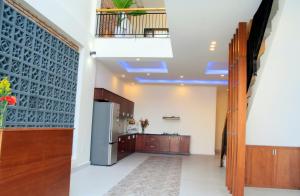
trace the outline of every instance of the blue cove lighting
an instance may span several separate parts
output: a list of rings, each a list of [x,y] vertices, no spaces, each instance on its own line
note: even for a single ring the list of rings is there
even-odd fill
[[[145,84],[182,84],[199,85],[228,85],[228,81],[226,80],[178,80],[160,79],[151,79],[145,78],[137,77],[135,78],[138,83]]]
[[[143,66],[135,67],[131,65],[126,61],[118,61],[119,64],[129,73],[168,73],[167,64],[163,61],[158,62],[159,64],[159,66]],[[157,63],[156,61],[155,63]]]
[[[207,65],[205,72],[206,75],[228,75],[228,71],[226,63],[218,62],[209,62]]]

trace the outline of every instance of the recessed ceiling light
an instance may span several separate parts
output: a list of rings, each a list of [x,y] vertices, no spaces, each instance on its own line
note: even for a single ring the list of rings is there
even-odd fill
[[[147,73],[147,76],[150,76],[150,73]]]
[[[223,77],[226,75],[223,74],[219,76]]]
[[[136,58],[136,61],[140,61],[140,58]]]
[[[216,41],[212,41],[211,44],[212,45],[216,45]]]
[[[181,74],[180,78],[184,78],[183,74],[182,76]]]
[[[123,74],[120,76],[123,78],[127,77]]]
[[[210,51],[214,51],[215,49],[216,48],[211,48],[213,47],[209,48]]]
[[[210,45],[210,48],[215,48],[217,46],[214,45]]]

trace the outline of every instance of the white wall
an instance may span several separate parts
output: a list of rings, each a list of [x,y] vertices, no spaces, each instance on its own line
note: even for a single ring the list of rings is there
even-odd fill
[[[259,70],[257,79],[255,85],[255,93],[247,121],[247,144],[260,145],[291,146],[300,146],[300,124],[299,120],[300,102],[300,79],[299,75],[300,71],[299,61],[300,41],[299,37],[300,33],[300,11],[299,13],[300,4],[300,0],[279,0],[279,11],[275,17],[271,34],[266,43],[266,52],[263,57],[262,62],[262,66]]]
[[[146,133],[160,133],[165,132],[174,133],[174,132],[185,135],[191,135],[191,154],[214,154],[215,136],[216,103],[216,87],[185,86],[165,85],[126,85],[124,94],[130,99],[135,102],[135,119],[139,120],[142,118],[148,118],[150,122],[150,126],[146,129]],[[169,121],[161,119],[165,115],[178,115],[181,119],[178,121]]]
[[[122,57],[126,58],[130,57],[157,58],[172,58],[173,56],[172,47],[170,38],[140,38],[136,39],[132,38],[97,38],[95,41],[94,49],[97,53],[96,57]]]
[[[96,66],[96,72],[95,87],[98,88],[104,88],[117,94],[123,96],[124,94],[124,81],[121,80],[103,65],[101,62],[97,61]]]
[[[33,12],[39,15],[39,17],[44,18],[47,22],[53,26],[59,31],[77,43],[80,47],[80,54],[78,80],[77,95],[75,117],[75,123],[72,167],[77,167],[84,164],[89,163],[90,157],[90,145],[91,131],[92,113],[94,81],[96,70],[94,59],[91,58],[89,54],[93,47],[94,37],[96,0],[87,1],[85,0],[78,0],[74,1],[70,0],[66,0],[62,1],[58,0],[48,0],[44,1],[28,0],[17,0],[29,8]]]

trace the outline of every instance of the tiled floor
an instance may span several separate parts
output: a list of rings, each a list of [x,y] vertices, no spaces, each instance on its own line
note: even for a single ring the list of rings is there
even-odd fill
[[[225,169],[220,168],[218,167],[219,159],[213,156],[207,156],[193,155],[191,156],[183,156],[183,157],[180,192],[180,196],[225,196],[229,195],[224,184],[225,180]],[[144,154],[136,153],[122,160],[115,165],[110,167],[89,166],[73,173],[71,179],[71,196],[100,196],[106,193],[112,187],[116,184],[141,163],[150,156],[156,156],[152,154]],[[246,188],[245,195],[250,196],[300,196],[300,191],[288,190],[266,189]]]

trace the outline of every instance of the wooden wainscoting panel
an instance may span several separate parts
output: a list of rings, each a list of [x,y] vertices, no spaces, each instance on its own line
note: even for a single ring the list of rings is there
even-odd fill
[[[300,148],[286,147],[276,147],[275,150],[276,150],[275,159],[275,177],[274,186],[278,188],[283,188],[300,189]]]
[[[300,189],[300,147],[289,147],[267,146],[259,146],[247,145],[246,158],[246,184],[247,186],[267,188],[277,188],[296,189]]]
[[[56,196],[68,196],[70,183],[71,161],[72,150],[73,130],[69,129],[41,128],[29,128],[27,129],[7,129],[2,132],[2,138],[0,160],[0,195],[3,196]]]
[[[246,155],[246,185],[248,186],[261,187],[272,187],[274,182],[274,164],[273,147],[271,146],[247,146]]]

